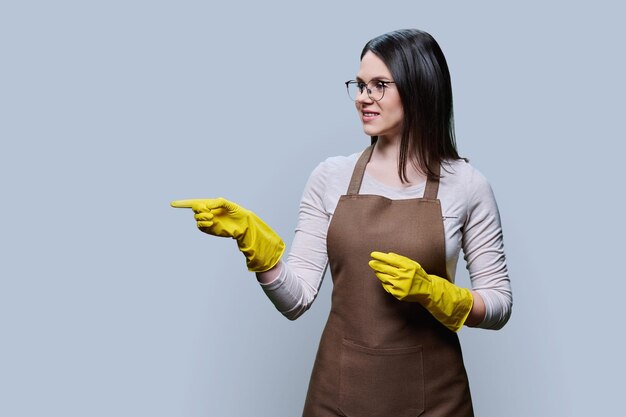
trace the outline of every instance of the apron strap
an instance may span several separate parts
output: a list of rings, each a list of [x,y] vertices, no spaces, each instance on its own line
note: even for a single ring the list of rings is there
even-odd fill
[[[423,198],[431,200],[436,200],[438,192],[439,184],[439,179],[433,179],[429,177],[427,180]],[[433,166],[433,170],[436,175],[440,175],[440,163],[436,162]]]
[[[359,192],[362,180],[365,170],[366,166],[370,159],[374,148],[374,143],[364,150],[359,158],[353,171],[352,177],[349,185],[347,195],[357,195]]]
[[[370,159],[374,148],[374,144],[372,144],[363,151],[356,164],[349,185],[347,193],[349,195],[357,195],[359,192],[364,174],[366,166]],[[439,186],[439,180],[437,179],[428,178],[427,180],[423,198],[427,199],[436,200]],[[440,163],[435,163],[432,170],[438,175],[440,174]]]

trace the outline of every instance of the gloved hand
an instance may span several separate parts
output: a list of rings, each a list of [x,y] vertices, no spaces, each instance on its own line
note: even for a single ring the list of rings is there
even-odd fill
[[[462,288],[439,276],[427,274],[418,263],[406,257],[393,253],[371,252],[372,259],[369,264],[382,284],[384,289],[398,299],[411,302],[418,302],[424,307],[439,321],[449,329],[456,332],[462,327],[473,306],[473,297],[469,289]]]
[[[223,198],[214,199],[196,199],[172,201],[171,206],[177,208],[191,208],[195,213],[198,228],[205,233],[222,237],[230,237],[236,239],[240,251],[246,256],[248,271],[257,272],[264,272],[275,266],[282,256],[285,249],[285,245],[281,238],[266,224],[257,216],[253,212]]]

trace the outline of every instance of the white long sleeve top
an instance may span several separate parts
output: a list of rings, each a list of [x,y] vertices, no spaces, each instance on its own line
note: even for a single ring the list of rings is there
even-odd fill
[[[484,320],[478,327],[493,329],[500,329],[510,317],[512,304],[512,295],[505,257],[499,212],[491,187],[483,175],[463,159],[443,162],[438,197],[441,202],[445,234],[446,266],[448,275],[454,283],[459,255],[462,248],[469,273],[472,289],[480,294],[485,303],[486,313]],[[316,298],[328,265],[326,238],[328,228],[340,196],[346,193],[350,179],[360,152],[346,157],[332,157],[319,164],[311,174],[303,192],[294,239],[286,261],[280,261],[280,273],[271,283],[260,283],[264,291],[280,312],[290,320],[295,320],[307,310]],[[381,183],[367,174],[366,170],[359,193],[379,195],[392,199],[405,199],[423,197],[425,183],[403,188],[395,188]]]

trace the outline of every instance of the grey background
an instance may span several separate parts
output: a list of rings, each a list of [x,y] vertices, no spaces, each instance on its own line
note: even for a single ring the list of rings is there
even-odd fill
[[[617,2],[476,2],[321,1],[304,3],[272,2],[126,1],[3,2],[0,8],[0,176],[2,183],[0,289],[0,416],[296,416],[300,414],[317,345],[329,308],[330,276],[310,312],[293,323],[282,317],[264,295],[233,242],[197,232],[190,212],[169,208],[172,199],[225,196],[255,211],[291,243],[301,191],[311,170],[327,156],[355,153],[368,143],[342,84],[356,74],[360,49],[372,37],[397,28],[416,27],[433,33],[447,56],[453,79],[459,151],[490,179],[500,206],[515,304],[511,322],[499,332],[463,328],[461,335],[477,416],[566,416],[617,415],[625,370],[622,337],[624,203],[621,167],[624,137],[620,118],[624,113],[624,12]],[[459,281],[468,286],[463,262],[459,263]]]

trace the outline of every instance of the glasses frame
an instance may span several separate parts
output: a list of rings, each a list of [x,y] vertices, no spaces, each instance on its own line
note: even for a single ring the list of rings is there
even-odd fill
[[[368,82],[367,84],[362,81],[354,80],[349,80],[345,82],[346,88],[348,95],[352,101],[356,101],[358,97],[353,99],[350,93],[350,85],[357,85],[362,83],[365,84],[364,90],[366,91],[368,96],[371,100],[376,102],[381,101],[384,97],[387,85],[388,84],[396,84],[392,81],[386,81],[375,79]],[[383,89],[382,96],[378,99],[374,99],[371,94],[372,94],[372,90],[369,86],[369,84],[374,81],[377,83],[381,83],[383,85]],[[361,95],[364,91],[360,91],[357,95]]]

